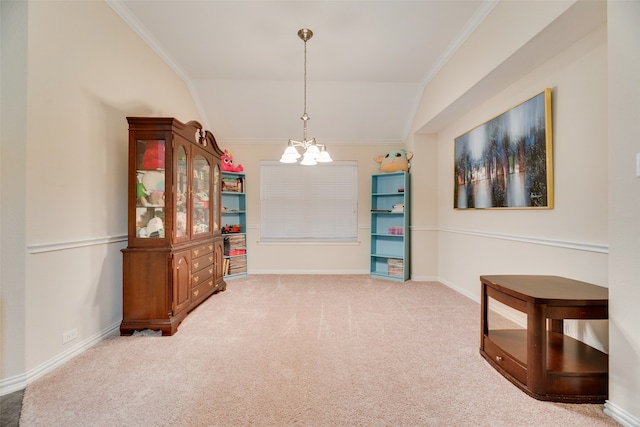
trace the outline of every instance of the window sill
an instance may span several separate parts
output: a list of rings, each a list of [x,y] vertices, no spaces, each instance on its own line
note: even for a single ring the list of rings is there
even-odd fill
[[[362,242],[355,239],[346,239],[342,240],[330,239],[322,240],[324,239],[265,239],[257,241],[257,245],[270,246],[285,245],[289,246],[293,245],[310,246],[353,246],[360,245]]]

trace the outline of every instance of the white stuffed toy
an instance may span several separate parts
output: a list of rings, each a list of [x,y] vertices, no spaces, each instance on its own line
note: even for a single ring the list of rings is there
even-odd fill
[[[411,163],[409,161],[413,158],[413,153],[402,150],[392,150],[384,156],[378,156],[374,157],[374,161],[381,164],[379,168],[380,172],[388,173],[400,171],[410,172]]]
[[[186,235],[187,225],[187,221],[186,212],[185,212],[180,211],[176,213],[176,234],[178,237],[182,237]]]
[[[144,238],[150,237],[151,238],[164,238],[164,232],[163,223],[161,219],[156,217],[150,219],[146,226],[139,231],[139,237]]]

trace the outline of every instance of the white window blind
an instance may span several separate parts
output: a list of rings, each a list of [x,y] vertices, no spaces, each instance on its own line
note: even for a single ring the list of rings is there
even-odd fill
[[[262,161],[261,169],[261,238],[266,240],[289,239],[326,240],[357,239],[357,161],[335,161],[331,163],[312,166],[304,166],[297,164],[285,164],[275,161]]]

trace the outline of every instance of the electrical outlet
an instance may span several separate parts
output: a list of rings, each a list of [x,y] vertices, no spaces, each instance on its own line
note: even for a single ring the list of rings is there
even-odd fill
[[[78,332],[77,328],[75,328],[62,334],[62,343],[65,344],[77,338],[78,334]]]

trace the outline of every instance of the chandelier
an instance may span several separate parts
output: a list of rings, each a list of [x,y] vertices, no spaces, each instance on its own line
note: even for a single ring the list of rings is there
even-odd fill
[[[315,165],[319,162],[333,162],[324,144],[318,144],[314,138],[307,140],[307,122],[310,118],[307,113],[306,107],[307,95],[307,52],[306,45],[308,40],[312,38],[313,32],[309,29],[300,29],[297,34],[299,38],[303,40],[304,44],[304,111],[301,119],[303,122],[303,139],[300,141],[289,139],[288,145],[279,162],[288,163],[296,163],[301,155],[296,147],[301,147],[304,152],[302,161],[300,163],[303,165]]]

